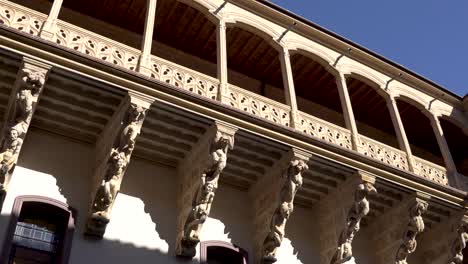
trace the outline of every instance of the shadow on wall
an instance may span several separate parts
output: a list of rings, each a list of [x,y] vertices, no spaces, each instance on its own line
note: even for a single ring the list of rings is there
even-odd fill
[[[84,238],[79,232],[75,232],[74,236],[75,240],[79,236],[85,240],[88,247],[95,250],[86,250],[86,248],[81,248],[81,252],[74,252],[76,257],[70,256],[69,264],[80,264],[84,263],[93,264],[103,263],[124,264],[134,263],[135,264],[152,264],[159,263],[163,264],[178,263],[190,264],[199,262],[192,260],[179,259],[174,256],[158,250],[141,247],[138,247],[131,243],[123,243],[119,241],[114,241],[105,239],[101,240],[95,240]],[[10,222],[10,215],[0,215],[0,224],[7,223],[7,227]],[[1,251],[1,256],[5,256],[9,255],[2,246]],[[1,237],[2,243],[7,241],[6,235]],[[7,239],[11,242],[11,237]],[[81,255],[78,258],[77,255]]]
[[[95,241],[87,239],[88,243],[87,243],[90,247],[99,249],[99,251],[94,250],[90,252],[85,250],[75,253],[83,255],[79,259],[77,258],[71,259],[70,264],[79,264],[84,263],[95,264],[102,263],[125,264],[155,264],[159,263],[163,264],[180,263],[188,264],[195,263],[199,263],[199,261],[182,259],[176,257],[172,254],[155,249],[151,249],[143,247],[138,247],[131,243],[125,243],[118,241],[103,239],[104,240]]]

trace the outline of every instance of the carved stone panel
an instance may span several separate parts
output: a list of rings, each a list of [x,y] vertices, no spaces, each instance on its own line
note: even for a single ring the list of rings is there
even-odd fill
[[[414,253],[417,247],[417,236],[424,231],[425,227],[423,216],[426,212],[428,207],[428,203],[418,198],[417,197],[415,203],[411,207],[409,211],[410,219],[403,237],[403,242],[398,249],[396,255],[395,264],[407,264],[407,258],[410,254]]]
[[[462,264],[464,259],[462,250],[465,249],[468,239],[468,217],[464,217],[461,222],[457,229],[457,236],[456,238],[453,242],[451,246],[451,255],[452,257],[450,261],[450,264]]]
[[[17,162],[23,142],[25,138],[34,113],[41,93],[45,84],[50,66],[25,58],[21,67],[18,73],[16,83],[9,101],[5,123],[2,133],[2,138],[0,144],[0,196],[5,196],[10,179]]]
[[[283,174],[285,180],[279,194],[279,202],[271,218],[270,225],[270,230],[263,243],[262,255],[262,263],[273,263],[277,261],[276,256],[276,250],[280,247],[285,235],[285,229],[287,221],[293,212],[294,206],[294,199],[297,192],[302,185],[303,184],[302,173],[308,169],[307,161],[300,159],[294,159],[290,161],[289,165]]]
[[[91,212],[86,225],[85,234],[98,237],[103,237],[106,227],[110,220],[110,215],[112,207],[119,190],[124,175],[130,161],[131,155],[135,147],[136,140],[139,134],[146,115],[147,108],[138,105],[131,102],[127,108],[126,112],[120,125],[120,132],[116,138],[105,162],[105,169],[101,171],[97,170],[101,181],[95,195],[91,208]]]
[[[176,250],[177,255],[189,258],[193,258],[196,253],[196,247],[200,241],[200,231],[204,224],[210,213],[218,185],[219,178],[227,163],[228,150],[234,148],[234,137],[235,129],[223,127],[223,125],[217,123],[208,133],[215,132],[211,135],[207,156],[201,161],[204,165],[200,168],[192,170],[199,176],[198,187],[194,189],[194,193],[192,197],[191,207],[189,212],[185,219],[182,230],[177,239],[178,243]],[[191,168],[186,168],[191,171],[187,172],[192,175]]]
[[[357,187],[354,197],[354,203],[350,209],[347,216],[346,221],[346,225],[339,238],[338,242],[338,246],[332,259],[330,263],[333,264],[345,263],[349,261],[353,258],[352,249],[352,243],[355,236],[360,229],[360,223],[363,218],[368,214],[370,210],[370,206],[369,201],[367,198],[370,193],[376,193],[377,191],[373,184],[369,182],[361,182]]]

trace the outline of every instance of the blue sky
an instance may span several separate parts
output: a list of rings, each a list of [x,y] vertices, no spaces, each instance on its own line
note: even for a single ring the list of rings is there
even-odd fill
[[[457,94],[462,96],[468,93],[468,0],[452,0],[448,1],[434,0],[366,0],[349,1],[337,0],[270,0],[276,4],[343,36],[437,83]]]

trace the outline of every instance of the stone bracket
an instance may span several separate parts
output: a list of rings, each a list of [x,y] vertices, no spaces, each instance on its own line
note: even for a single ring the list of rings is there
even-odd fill
[[[252,187],[249,193],[250,197],[254,200],[254,209],[256,232],[254,236],[256,252],[255,256],[258,263],[271,263],[276,262],[276,251],[280,246],[285,234],[286,223],[293,211],[294,196],[302,184],[302,172],[308,169],[307,163],[312,156],[312,154],[297,148],[291,148],[263,178],[256,185]]]
[[[3,129],[1,134],[2,138],[0,142],[0,197],[2,202],[6,194],[10,180],[17,162],[24,140],[26,136],[32,119],[51,68],[51,66],[24,56],[22,64],[17,74],[16,80],[7,106]]]
[[[91,206],[90,214],[87,221],[85,229],[85,235],[102,238],[109,222],[113,205],[120,188],[121,184],[127,168],[130,162],[132,153],[135,147],[136,140],[139,135],[148,110],[153,100],[152,98],[145,98],[129,93],[103,133],[97,143],[96,148],[96,158],[97,162],[93,187],[96,189]]]
[[[211,208],[218,186],[219,177],[227,164],[227,159],[228,151],[234,147],[234,138],[237,128],[224,122],[215,121],[205,134],[193,148],[191,152],[186,158],[179,168],[179,177],[181,181],[179,190],[178,205],[179,215],[178,217],[176,254],[181,257],[192,258],[196,255],[196,247],[200,240],[200,232],[204,223],[209,216]]]
[[[359,170],[352,179],[354,188],[354,201],[346,216],[345,226],[338,239],[338,245],[330,263],[333,264],[345,263],[353,259],[352,244],[354,238],[360,229],[361,220],[370,212],[370,203],[367,196],[372,193],[377,193],[377,190],[374,186],[376,179],[375,177]],[[354,181],[358,181],[355,184]]]
[[[430,198],[427,194],[417,193],[410,200],[411,202],[409,210],[409,221],[405,231],[403,235],[402,242],[398,249],[396,253],[395,260],[395,264],[407,264],[407,257],[416,251],[417,243],[416,239],[418,235],[424,231],[425,227],[423,216],[427,211],[429,205],[428,201]]]

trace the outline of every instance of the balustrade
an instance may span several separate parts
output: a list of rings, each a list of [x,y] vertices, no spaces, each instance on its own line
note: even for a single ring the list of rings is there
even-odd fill
[[[141,51],[117,42],[84,29],[79,28],[66,22],[58,20],[53,41],[57,44],[89,56],[132,71],[136,71]],[[150,77],[182,89],[213,100],[219,100],[218,92],[220,84],[218,79],[214,78],[177,64],[152,55],[150,62]],[[291,107],[228,83],[227,90],[223,91],[222,102],[223,103],[252,115],[263,118],[274,123],[285,126],[290,126]],[[343,148],[352,149],[352,138],[349,130],[299,111],[298,116],[299,123],[295,125],[296,129],[308,135]],[[13,28],[31,35],[38,36],[42,26],[46,20],[47,16],[43,14],[5,0],[0,0],[0,24]],[[388,165],[408,171],[408,160],[405,152],[361,135],[359,135],[358,152],[364,155],[382,162]],[[445,168],[414,156],[414,173],[427,179],[448,186],[447,172]]]

